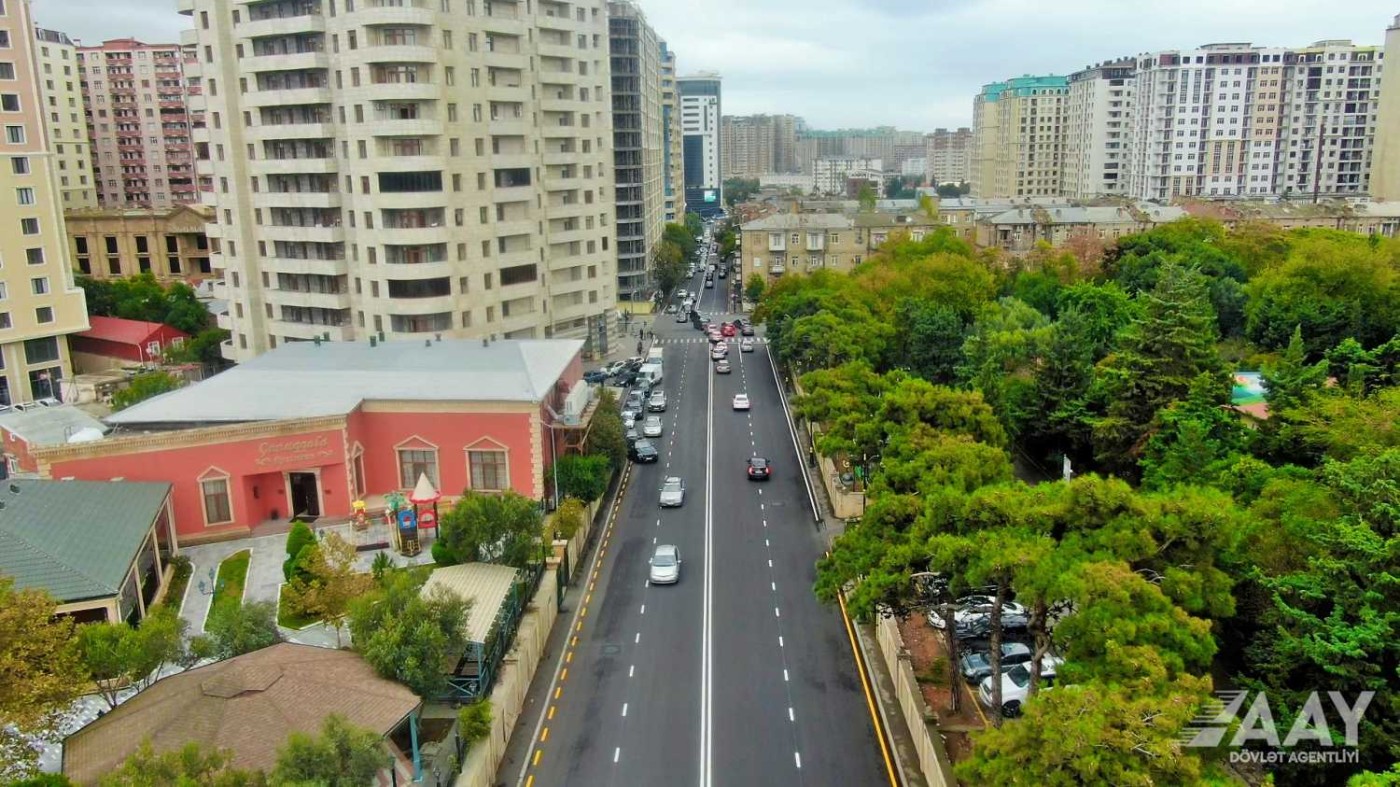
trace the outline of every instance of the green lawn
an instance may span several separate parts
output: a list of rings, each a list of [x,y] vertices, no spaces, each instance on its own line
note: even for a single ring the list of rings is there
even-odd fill
[[[298,630],[314,623],[318,622],[318,618],[293,611],[292,605],[288,603],[288,596],[284,585],[283,593],[279,595],[278,616],[278,625],[290,629]]]
[[[219,566],[216,583],[217,591],[213,599],[208,617],[213,618],[224,611],[238,608],[241,604],[250,558],[250,550],[242,550],[226,558]]]
[[[182,561],[175,565],[165,597],[161,603],[172,608],[178,614],[181,609],[186,588],[190,579],[192,570],[188,561]]]

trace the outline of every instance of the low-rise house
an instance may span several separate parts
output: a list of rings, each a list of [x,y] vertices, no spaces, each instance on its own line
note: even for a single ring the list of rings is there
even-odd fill
[[[161,323],[100,316],[91,316],[89,329],[73,335],[69,340],[77,373],[89,373],[124,367],[153,365],[161,363],[166,350],[179,346],[189,338],[188,334]]]
[[[14,578],[17,587],[42,589],[58,601],[57,612],[84,622],[140,621],[165,592],[170,576],[169,559],[179,548],[171,512],[169,483],[12,479],[0,483],[0,574]]]

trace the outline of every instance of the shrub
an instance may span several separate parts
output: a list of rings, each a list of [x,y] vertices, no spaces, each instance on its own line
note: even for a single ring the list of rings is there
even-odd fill
[[[583,503],[575,498],[570,497],[564,499],[560,504],[554,515],[552,522],[555,538],[569,540],[583,525],[587,516],[587,510]]]
[[[460,708],[458,712],[459,731],[463,740],[470,744],[484,739],[491,733],[492,719],[492,710],[490,701],[483,699]]]
[[[430,550],[432,556],[435,563],[440,566],[447,566],[454,565],[458,562],[450,548],[441,541],[434,541]]]
[[[289,581],[300,573],[299,562],[307,546],[314,545],[316,539],[315,534],[307,524],[298,520],[293,522],[286,541],[286,559],[283,564],[284,579]]]
[[[573,497],[588,504],[601,498],[606,491],[610,472],[610,462],[608,456],[593,454],[595,455],[565,455],[557,460],[554,471],[557,478],[558,494],[560,498]]]

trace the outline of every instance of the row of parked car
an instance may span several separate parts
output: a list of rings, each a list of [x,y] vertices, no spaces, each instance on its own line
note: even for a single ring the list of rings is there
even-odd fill
[[[953,633],[962,644],[962,653],[958,662],[959,672],[967,682],[976,686],[978,701],[989,709],[993,707],[994,679],[1001,682],[1001,712],[1004,717],[1013,717],[1019,714],[1028,694],[1034,653],[1031,645],[1014,639],[1025,635],[1030,616],[1023,605],[1011,600],[1002,601],[1000,623],[1004,639],[1001,644],[1001,675],[993,675],[990,644],[985,640],[992,633],[992,613],[996,605],[995,594],[988,592],[966,594],[954,602]],[[1051,651],[1041,658],[1039,686],[1043,688],[1054,685],[1057,668],[1064,661]],[[941,610],[928,613],[928,622],[936,629],[946,632],[947,622]]]

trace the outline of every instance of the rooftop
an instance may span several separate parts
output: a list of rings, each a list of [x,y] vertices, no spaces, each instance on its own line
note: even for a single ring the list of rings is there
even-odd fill
[[[437,341],[391,341],[372,346],[366,342],[296,342],[283,345],[203,381],[141,402],[106,419],[114,425],[211,424],[321,417],[348,414],[365,401],[413,401],[542,402],[584,346],[581,340],[503,340],[488,343],[460,338]]]
[[[467,642],[484,643],[503,603],[517,577],[518,569],[508,566],[484,563],[471,563],[437,568],[429,577],[422,590],[426,594],[436,587],[442,587],[471,602],[465,631]]]
[[[130,345],[144,345],[153,335],[172,332],[181,336],[188,336],[182,332],[160,323],[101,316],[90,316],[90,329],[74,334],[79,337],[95,339]]]
[[[13,577],[18,588],[42,588],[62,603],[113,596],[120,592],[132,562],[172,488],[169,483],[69,481],[12,479],[0,483],[0,574]]]
[[[95,430],[99,433],[105,433],[109,428],[99,420],[73,405],[43,406],[38,404],[21,409],[13,407],[0,412],[0,427],[33,446],[47,446],[68,443],[73,436],[85,430]]]
[[[852,220],[845,215],[829,213],[779,213],[742,225],[741,230],[749,231],[804,229],[847,229],[853,226]]]
[[[272,770],[278,751],[292,732],[317,733],[327,715],[340,714],[352,724],[386,736],[421,705],[419,697],[400,684],[381,678],[356,653],[288,643],[282,643],[162,679],[65,740],[63,772],[77,783],[92,783],[113,770],[148,737],[157,752],[173,751],[195,741],[207,749],[230,749],[234,768]]]

